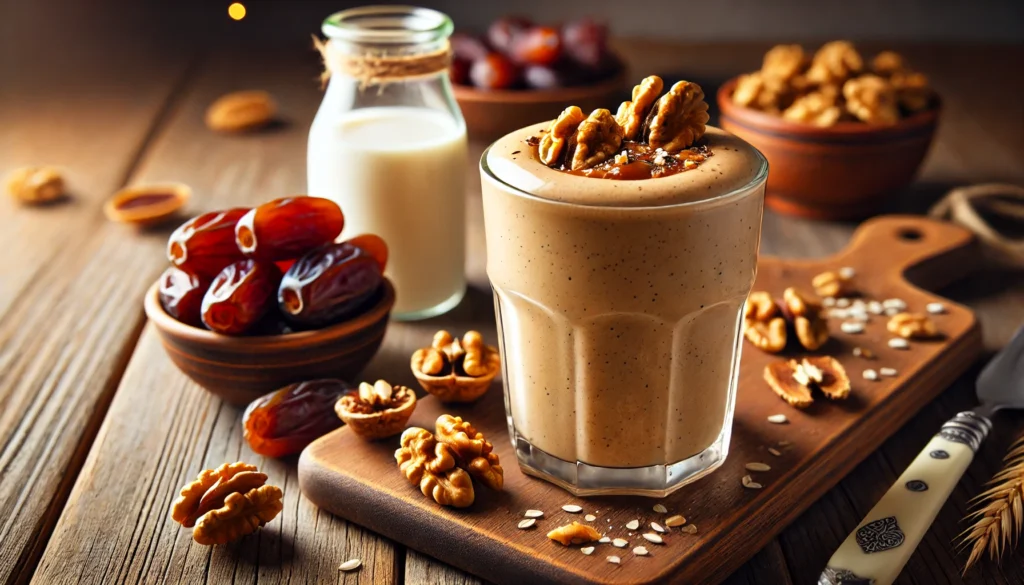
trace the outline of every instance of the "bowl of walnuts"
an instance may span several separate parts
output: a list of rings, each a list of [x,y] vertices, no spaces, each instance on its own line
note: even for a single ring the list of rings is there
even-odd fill
[[[864,217],[877,211],[887,199],[911,183],[927,153],[937,127],[942,105],[925,75],[912,69],[901,54],[885,50],[867,61],[849,41],[836,41],[825,44],[811,57],[798,45],[779,45],[766,52],[761,70],[731,79],[720,88],[717,98],[723,128],[751,143],[767,157],[771,169],[767,185],[766,204],[778,212],[818,219],[847,219]]]
[[[338,242],[345,221],[341,210],[333,201],[315,197],[296,196],[277,199],[253,208],[236,208],[209,212],[188,220],[171,234],[166,251],[170,265],[147,293],[143,305],[173,363],[201,386],[229,402],[242,406],[266,393],[295,382],[321,378],[353,379],[376,353],[382,341],[395,298],[394,288],[383,275],[389,249],[380,237],[368,233]]]
[[[480,139],[492,139],[541,120],[553,119],[568,105],[576,104],[587,112],[613,101],[623,89],[625,82],[625,68],[619,58],[609,49],[607,26],[589,18],[583,18],[558,26],[539,25],[523,17],[507,16],[494,21],[482,37],[457,31],[451,38],[453,57],[450,72],[455,97],[465,118],[469,136]]]

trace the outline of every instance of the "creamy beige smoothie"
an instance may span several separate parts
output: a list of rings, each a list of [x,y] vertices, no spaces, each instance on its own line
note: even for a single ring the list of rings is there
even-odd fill
[[[575,175],[541,164],[534,142],[550,125],[545,122],[510,134],[494,143],[481,160],[489,276],[494,290],[510,427],[522,467],[579,494],[616,493],[664,495],[718,466],[727,453],[740,351],[740,316],[755,275],[767,162],[753,147],[720,129],[709,127],[700,143],[711,155],[695,168],[668,176],[638,180],[616,180]]]

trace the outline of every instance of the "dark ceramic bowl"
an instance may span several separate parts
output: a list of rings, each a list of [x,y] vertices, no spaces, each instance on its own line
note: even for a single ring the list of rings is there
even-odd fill
[[[466,122],[468,136],[474,139],[490,141],[498,138],[514,130],[558,117],[562,110],[571,105],[578,105],[587,115],[595,108],[609,108],[613,113],[618,105],[615,101],[625,87],[626,73],[624,69],[609,79],[595,84],[546,90],[485,90],[463,85],[453,85],[454,94]]]
[[[144,301],[146,314],[157,328],[166,352],[178,368],[205,389],[233,404],[244,405],[256,398],[291,383],[322,378],[339,378],[351,381],[375,355],[382,341],[395,298],[393,285],[385,279],[384,291],[379,301],[367,311],[352,319],[323,329],[271,336],[227,336],[181,323],[166,313],[158,299],[158,283],[149,288]]]
[[[941,103],[936,99],[932,108],[903,119],[893,126],[872,126],[857,122],[842,122],[830,127],[819,127],[787,121],[779,117],[735,104],[731,98],[736,82],[734,78],[723,85],[717,95],[721,127],[745,140],[762,152],[769,162],[770,172],[767,184],[766,205],[782,213],[817,219],[851,219],[864,217],[877,211],[888,198],[898,193],[912,182],[931,145],[941,111]]]

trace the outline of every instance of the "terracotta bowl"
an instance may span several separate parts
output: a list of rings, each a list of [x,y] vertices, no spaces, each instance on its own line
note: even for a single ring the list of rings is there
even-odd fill
[[[181,323],[166,313],[158,300],[158,283],[149,288],[144,301],[146,314],[156,327],[169,357],[181,371],[210,392],[233,404],[244,405],[264,394],[292,383],[321,378],[337,378],[352,380],[374,356],[382,342],[395,296],[392,284],[386,280],[384,294],[376,305],[353,319],[318,330],[270,336],[232,337]]]
[[[599,107],[614,110],[618,105],[615,101],[625,86],[626,74],[624,69],[613,77],[593,85],[569,87],[549,90],[483,90],[468,86],[454,85],[454,94],[467,125],[467,131],[470,138],[490,141],[498,138],[514,130],[536,123],[556,118],[561,111],[570,105],[578,105],[586,114]]]
[[[766,205],[782,213],[817,219],[851,219],[864,217],[877,211],[886,200],[910,184],[926,155],[935,133],[941,109],[938,99],[931,109],[900,120],[895,126],[878,127],[855,122],[843,122],[824,128],[791,122],[769,114],[737,105],[730,99],[736,83],[734,78],[723,85],[717,95],[721,127],[749,142],[764,154],[769,162],[770,171],[767,184]]]

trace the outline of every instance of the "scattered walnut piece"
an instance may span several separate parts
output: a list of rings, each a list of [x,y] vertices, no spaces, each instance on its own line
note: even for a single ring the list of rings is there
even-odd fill
[[[805,371],[810,371],[815,386],[827,397],[834,400],[842,400],[848,398],[851,391],[850,379],[842,365],[834,358],[830,356],[809,356],[802,360],[801,365]]]
[[[819,90],[808,93],[798,98],[787,108],[782,113],[782,117],[787,120],[806,123],[821,127],[831,126],[838,122],[842,114],[842,110],[837,106],[838,89],[831,85],[823,85]]]
[[[781,314],[777,305],[769,293],[762,291],[755,291],[749,295],[745,305],[744,320],[744,337],[761,350],[771,353],[778,353],[785,348],[787,341],[786,321]]]
[[[816,84],[840,84],[859,72],[863,69],[863,59],[850,41],[834,41],[825,44],[817,51],[807,72],[807,79]]]
[[[839,362],[830,356],[809,356],[798,361],[794,359],[775,361],[766,366],[762,376],[773,391],[791,405],[798,408],[806,408],[813,403],[812,389],[817,389],[830,399],[837,400],[847,399],[851,390],[850,380],[845,370]]]
[[[539,145],[539,155],[541,162],[551,167],[555,167],[560,165],[568,144],[585,118],[585,116],[580,108],[576,106],[568,106],[551,125],[548,131],[541,137]]]
[[[206,113],[205,122],[209,128],[216,131],[231,132],[237,132],[251,130],[265,126],[271,122],[276,114],[277,106],[270,94],[264,91],[256,90],[249,90],[230,93],[220,97],[210,105]]]
[[[458,466],[467,470],[471,476],[490,488],[496,490],[501,490],[503,486],[503,472],[498,455],[493,452],[493,445],[467,421],[460,417],[443,414],[436,420],[436,436],[437,440],[450,446],[455,455]]]
[[[804,68],[808,59],[802,47],[796,44],[776,45],[764,55],[761,73],[765,78],[775,79],[782,82],[790,81],[799,74]]]
[[[654,148],[661,148],[668,152],[675,152],[688,148],[703,136],[709,119],[708,105],[704,100],[704,93],[699,85],[686,81],[679,81],[668,92],[658,100],[652,112],[647,140],[649,145]]]
[[[579,170],[591,167],[600,163],[617,153],[623,141],[623,130],[609,110],[601,108],[595,110],[580,124],[576,134],[576,146],[571,158],[570,170]]]
[[[891,84],[884,79],[874,75],[865,75],[846,81],[843,87],[843,95],[846,101],[846,110],[867,124],[890,125],[897,123],[899,116],[895,93]]]
[[[739,105],[773,113],[780,111],[783,87],[780,83],[766,79],[760,72],[741,75],[738,79],[732,97],[733,101]]]
[[[65,185],[62,175],[55,167],[23,167],[14,170],[7,176],[6,183],[8,193],[15,199],[25,204],[41,204],[61,198],[64,194]]]
[[[415,393],[409,388],[402,386],[393,386],[383,380],[378,380],[375,384],[361,383],[358,390],[348,392],[335,403],[335,411],[351,430],[361,437],[372,440],[394,436],[400,432],[408,421],[416,407]]]
[[[794,376],[799,365],[795,360],[782,360],[772,362],[765,366],[763,374],[764,380],[775,393],[788,403],[797,408],[806,408],[814,402],[808,385],[797,381]]]
[[[172,505],[171,517],[176,522],[190,528],[194,526],[193,537],[196,542],[206,545],[223,544],[251,533],[273,519],[283,509],[281,489],[266,485],[267,475],[258,472],[256,467],[242,462],[224,464],[218,468],[202,471],[195,481],[183,487],[178,498]]]
[[[925,339],[937,337],[938,333],[936,326],[932,320],[925,314],[903,312],[892,316],[887,324],[887,330],[903,338],[910,339]]]
[[[475,498],[472,481],[468,473],[456,465],[456,456],[450,445],[439,442],[429,431],[412,426],[401,435],[400,448],[394,453],[401,472],[412,485],[417,486],[425,496],[430,497],[440,505],[462,508],[471,505]]]
[[[851,279],[840,273],[840,271],[826,271],[815,276],[812,280],[812,285],[816,294],[820,297],[844,297],[852,292]]]
[[[419,349],[413,354],[410,364],[413,372],[420,384],[424,389],[444,402],[471,402],[480,398],[488,389],[501,368],[500,356],[496,347],[485,344],[480,333],[475,331],[469,331],[460,339],[453,338],[449,332],[442,330],[435,334],[431,347]]]
[[[798,340],[805,349],[813,351],[823,346],[829,339],[828,323],[822,314],[821,304],[793,288],[786,288],[783,294],[783,299],[787,311],[793,318],[794,329]]]
[[[566,546],[577,544],[584,544],[598,541],[602,536],[595,528],[574,521],[570,524],[559,527],[554,529],[547,534],[547,537]]]
[[[899,53],[892,51],[882,51],[875,56],[872,61],[871,70],[876,74],[883,77],[887,77],[900,72],[906,71],[908,68],[904,59]]]
[[[661,78],[657,76],[648,76],[632,89],[632,101],[626,101],[621,104],[616,114],[616,120],[623,129],[623,139],[635,141],[653,105],[662,91],[664,84]]]
[[[931,104],[933,93],[926,76],[921,73],[910,71],[895,73],[889,80],[895,92],[899,105],[910,112],[918,112],[927,109]]]

